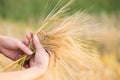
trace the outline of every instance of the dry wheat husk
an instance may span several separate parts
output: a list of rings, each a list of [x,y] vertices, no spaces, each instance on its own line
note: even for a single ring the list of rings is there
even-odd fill
[[[98,36],[99,29],[96,28],[98,28],[95,22],[91,17],[83,12],[79,12],[79,11],[70,16],[62,17],[61,19],[60,14],[64,14],[64,10],[71,2],[67,4],[59,10],[53,15],[48,17],[42,22],[41,26],[37,32],[36,34],[39,38],[40,42],[48,53],[49,55],[50,53],[50,62],[48,70],[41,80],[89,80],[97,80],[97,74],[102,67],[102,64],[99,59],[99,56],[96,55],[96,50],[95,45],[97,41],[98,38],[95,36]],[[13,65],[17,63],[18,63],[21,65],[23,65],[26,58],[28,58],[29,57],[25,55],[19,60],[11,64]],[[28,46],[33,50],[31,51],[35,52],[35,49],[31,41],[31,44]],[[21,69],[21,66],[19,66],[18,65],[17,70]],[[5,70],[11,66],[11,65],[6,68],[2,69]]]

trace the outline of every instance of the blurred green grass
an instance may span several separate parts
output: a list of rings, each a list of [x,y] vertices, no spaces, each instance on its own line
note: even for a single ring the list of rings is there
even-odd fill
[[[99,41],[101,42],[99,46],[98,45],[98,50],[101,57],[101,61],[102,59],[105,66],[105,70],[107,66],[117,74],[114,74],[119,76],[119,78],[115,80],[119,80],[120,78],[120,39],[120,20],[117,19],[120,18],[120,0],[75,0],[75,2],[70,6],[71,8],[68,13],[69,14],[73,13],[76,11],[81,10],[85,11],[84,10],[91,14],[91,16],[97,20],[98,22],[102,23],[100,27],[104,27],[105,32],[102,36],[103,40]],[[42,16],[46,16],[52,10],[54,6],[58,1],[59,0],[0,0],[0,34],[3,35],[15,37],[20,38],[24,38],[26,33],[31,31],[34,32],[39,28],[38,24],[32,24],[33,22],[37,22]],[[64,3],[69,0],[64,0],[63,4]],[[45,11],[45,6],[47,6],[46,9]],[[26,23],[26,22],[30,22],[31,23]],[[48,4],[49,6],[46,5]],[[10,21],[12,20],[13,22]],[[104,80],[106,80],[105,78]],[[16,21],[18,22],[15,22]]]
[[[38,16],[42,16],[47,15],[49,12],[54,6],[58,1],[59,0],[0,0],[0,18],[4,19],[8,19],[16,21],[27,21],[33,19],[35,20],[33,21],[37,21],[40,17]],[[75,0],[75,2],[70,6],[71,8],[69,12],[70,13],[72,13],[78,10],[85,10],[91,13],[100,14],[102,12],[104,12],[108,14],[115,13],[115,14],[119,14],[120,10],[120,0]],[[44,9],[47,4],[47,2],[49,2],[49,6],[47,7],[48,9],[46,10],[50,10],[45,14],[44,12],[44,15],[42,13]],[[63,2],[69,1],[67,0],[63,0]]]

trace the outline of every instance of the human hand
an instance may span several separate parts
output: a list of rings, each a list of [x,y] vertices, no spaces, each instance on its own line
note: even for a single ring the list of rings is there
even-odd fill
[[[28,34],[26,35],[27,39],[23,41],[22,42],[13,38],[6,37],[2,36],[0,36],[0,51],[6,56],[14,60],[18,59],[20,57],[17,55],[23,55],[20,53],[24,53],[23,52],[29,55],[31,55],[31,52],[27,46],[29,45],[31,37],[32,39],[33,37],[33,43],[35,47],[36,51],[34,57],[29,60],[29,64],[26,65],[29,65],[30,68],[23,70],[15,72],[10,72],[5,74],[1,76],[0,77],[5,80],[11,79],[12,80],[16,79],[13,77],[16,76],[17,76],[19,80],[34,80],[38,78],[38,77],[42,77],[46,72],[48,68],[49,62],[49,55],[45,50],[40,43],[38,37],[36,36],[31,35],[33,34]],[[24,75],[26,74],[30,76],[28,76]],[[31,74],[31,72],[33,73],[35,74]],[[4,77],[7,76],[9,77]]]
[[[47,69],[49,62],[49,54],[48,54],[40,43],[38,37],[34,35],[29,33],[29,34],[26,35],[26,39],[27,37],[26,41],[29,45],[30,41],[30,40],[32,37],[33,35],[33,43],[36,50],[35,55],[32,59],[28,60],[30,61],[24,64],[26,65],[23,66],[28,67],[32,67],[37,66],[42,68],[43,69]]]
[[[14,38],[4,36],[0,36],[0,52],[7,57],[13,60],[16,60],[20,58],[23,54],[31,55],[32,53],[32,52],[24,43],[24,42],[21,41]],[[25,42],[27,45],[27,41]]]

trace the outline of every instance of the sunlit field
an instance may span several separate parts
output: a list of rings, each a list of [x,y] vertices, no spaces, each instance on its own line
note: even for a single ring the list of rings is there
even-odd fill
[[[96,20],[101,23],[100,24],[101,28],[105,27],[104,28],[103,31],[101,32],[103,32],[99,37],[101,38],[99,42],[99,45],[97,47],[98,51],[98,55],[100,55],[100,59],[102,62],[104,67],[102,71],[101,69],[100,72],[98,72],[99,77],[103,77],[103,79],[101,80],[119,80],[120,78],[120,35],[119,35],[120,33],[119,28],[120,28],[119,24],[120,22],[114,17],[116,16],[112,16],[108,17],[107,15],[103,15],[100,17],[99,15],[99,17],[94,15],[94,17],[92,14],[92,17],[96,19]],[[0,22],[0,35],[3,35],[17,38],[22,40],[23,39],[25,38],[26,33],[31,32],[35,32],[39,27],[40,26],[30,23],[23,23],[10,21],[2,20]],[[0,58],[2,62],[0,62],[2,65],[0,67],[1,68],[5,66],[11,62],[8,58],[2,59],[5,57],[1,56],[0,57]],[[105,75],[101,76],[103,71],[105,71]],[[93,77],[95,76],[90,76]],[[86,77],[85,75],[84,77]]]
[[[100,34],[97,38],[98,38],[98,41],[96,45],[97,50],[95,55],[97,55],[101,63],[100,65],[102,66],[99,70],[95,70],[96,72],[97,73],[93,73],[88,71],[87,72],[82,74],[81,79],[82,80],[88,80],[88,78],[87,77],[91,78],[89,80],[119,80],[120,78],[120,14],[118,13],[114,13],[114,9],[112,13],[110,13],[109,8],[108,10],[106,6],[105,10],[108,12],[106,14],[103,10],[103,14],[101,10],[100,14],[99,11],[95,13],[88,12],[88,13],[92,19],[93,19],[97,22],[94,24],[98,25],[98,26],[100,30],[98,30]],[[25,39],[26,34],[29,32],[36,32],[39,28],[40,26],[39,19],[37,19],[42,17],[38,17],[34,16],[34,18],[32,18],[34,14],[27,14],[27,11],[24,17],[23,14],[20,19],[20,16],[16,15],[15,16],[10,14],[10,16],[8,14],[6,14],[7,19],[5,18],[1,18],[0,21],[0,35],[2,35],[16,38],[21,40]],[[4,68],[6,66],[12,62],[11,60],[7,58],[0,54],[0,69]],[[83,9],[89,6],[85,5],[80,7]],[[17,17],[21,20],[16,20],[17,18]],[[78,7],[74,5],[74,8]],[[84,4],[84,1],[81,1],[81,3],[83,2]],[[42,14],[40,13],[38,9],[38,13]],[[68,14],[72,14],[72,12]],[[93,46],[91,43],[91,47]],[[30,7],[29,4],[28,7]],[[38,6],[37,4],[36,8]],[[98,9],[100,8],[101,9],[99,6]],[[117,7],[116,10],[118,10]],[[46,12],[45,16],[47,14]],[[84,58],[83,62],[85,60]],[[18,2],[17,4],[19,4]],[[91,5],[90,3],[89,5]],[[43,4],[42,6],[44,6]],[[28,10],[30,10],[29,8]],[[38,14],[37,16],[39,16]],[[81,72],[80,70],[79,72]],[[99,1],[98,2],[99,4]],[[101,2],[102,4],[102,1]],[[80,5],[80,2],[79,3]],[[74,13],[74,10],[73,11]],[[27,15],[29,16],[26,16]],[[28,17],[30,18],[27,18]]]

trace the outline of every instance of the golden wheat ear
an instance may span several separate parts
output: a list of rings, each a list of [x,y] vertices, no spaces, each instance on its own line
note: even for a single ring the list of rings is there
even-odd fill
[[[89,73],[89,71],[92,71],[93,73],[98,69],[101,67],[101,62],[99,61],[99,57],[97,57],[95,53],[96,51],[95,47],[94,46],[97,40],[96,36],[98,35],[98,30],[95,22],[91,19],[89,15],[87,15],[83,12],[78,12],[70,16],[62,17],[61,19],[60,15],[62,15],[65,9],[71,2],[68,3],[68,4],[64,6],[59,10],[54,15],[49,17],[45,19],[41,25],[40,29],[37,31],[36,35],[38,36],[41,43],[45,49],[50,55],[50,64],[47,72],[43,78],[43,80],[80,80],[83,75],[82,73]],[[23,64],[25,60],[28,56],[24,55],[26,56],[24,56],[16,62],[15,63]],[[35,49],[31,42],[30,48],[34,51]],[[4,70],[10,67],[11,65],[4,69]],[[12,66],[14,64],[13,62]],[[19,70],[19,67],[18,68]]]
[[[58,2],[52,10],[43,20],[42,22],[41,20],[41,24],[40,27],[36,33],[34,34],[37,35],[38,35],[40,40],[40,41],[42,44],[41,40],[43,40],[44,39],[43,34],[44,33],[41,33],[43,29],[47,31],[50,30],[52,30],[50,29],[55,27],[52,27],[48,26],[52,23],[52,25],[54,21],[55,22],[60,19],[57,19],[64,14],[68,9],[67,10],[68,6],[75,0],[68,0],[67,3],[62,6],[60,5],[63,4],[64,0],[58,0]],[[15,72],[17,70],[21,70],[24,63],[26,59],[30,58],[30,56],[24,55],[23,54],[22,58],[21,58],[18,60],[10,64],[2,69],[1,71],[5,71],[14,66],[15,68]],[[31,42],[29,46],[29,47],[33,52],[34,54],[35,50],[35,49],[32,43],[32,39]],[[55,26],[57,26],[56,23]],[[47,1],[50,2],[49,0]],[[40,35],[42,36],[39,36]]]
[[[98,38],[97,37],[99,34],[98,27],[95,23],[91,18],[91,17],[83,12],[78,12],[68,17],[57,19],[57,20],[50,23],[49,26],[46,26],[41,29],[40,27],[39,31],[38,36],[40,39],[40,41],[43,45],[46,50],[50,55],[50,63],[48,71],[44,77],[43,76],[43,80],[80,80],[83,72],[84,73],[89,74],[89,71],[92,71],[93,73],[98,69],[102,67],[101,64],[100,60],[99,62],[99,57],[95,54],[97,50],[96,50],[94,45],[96,44]]]

